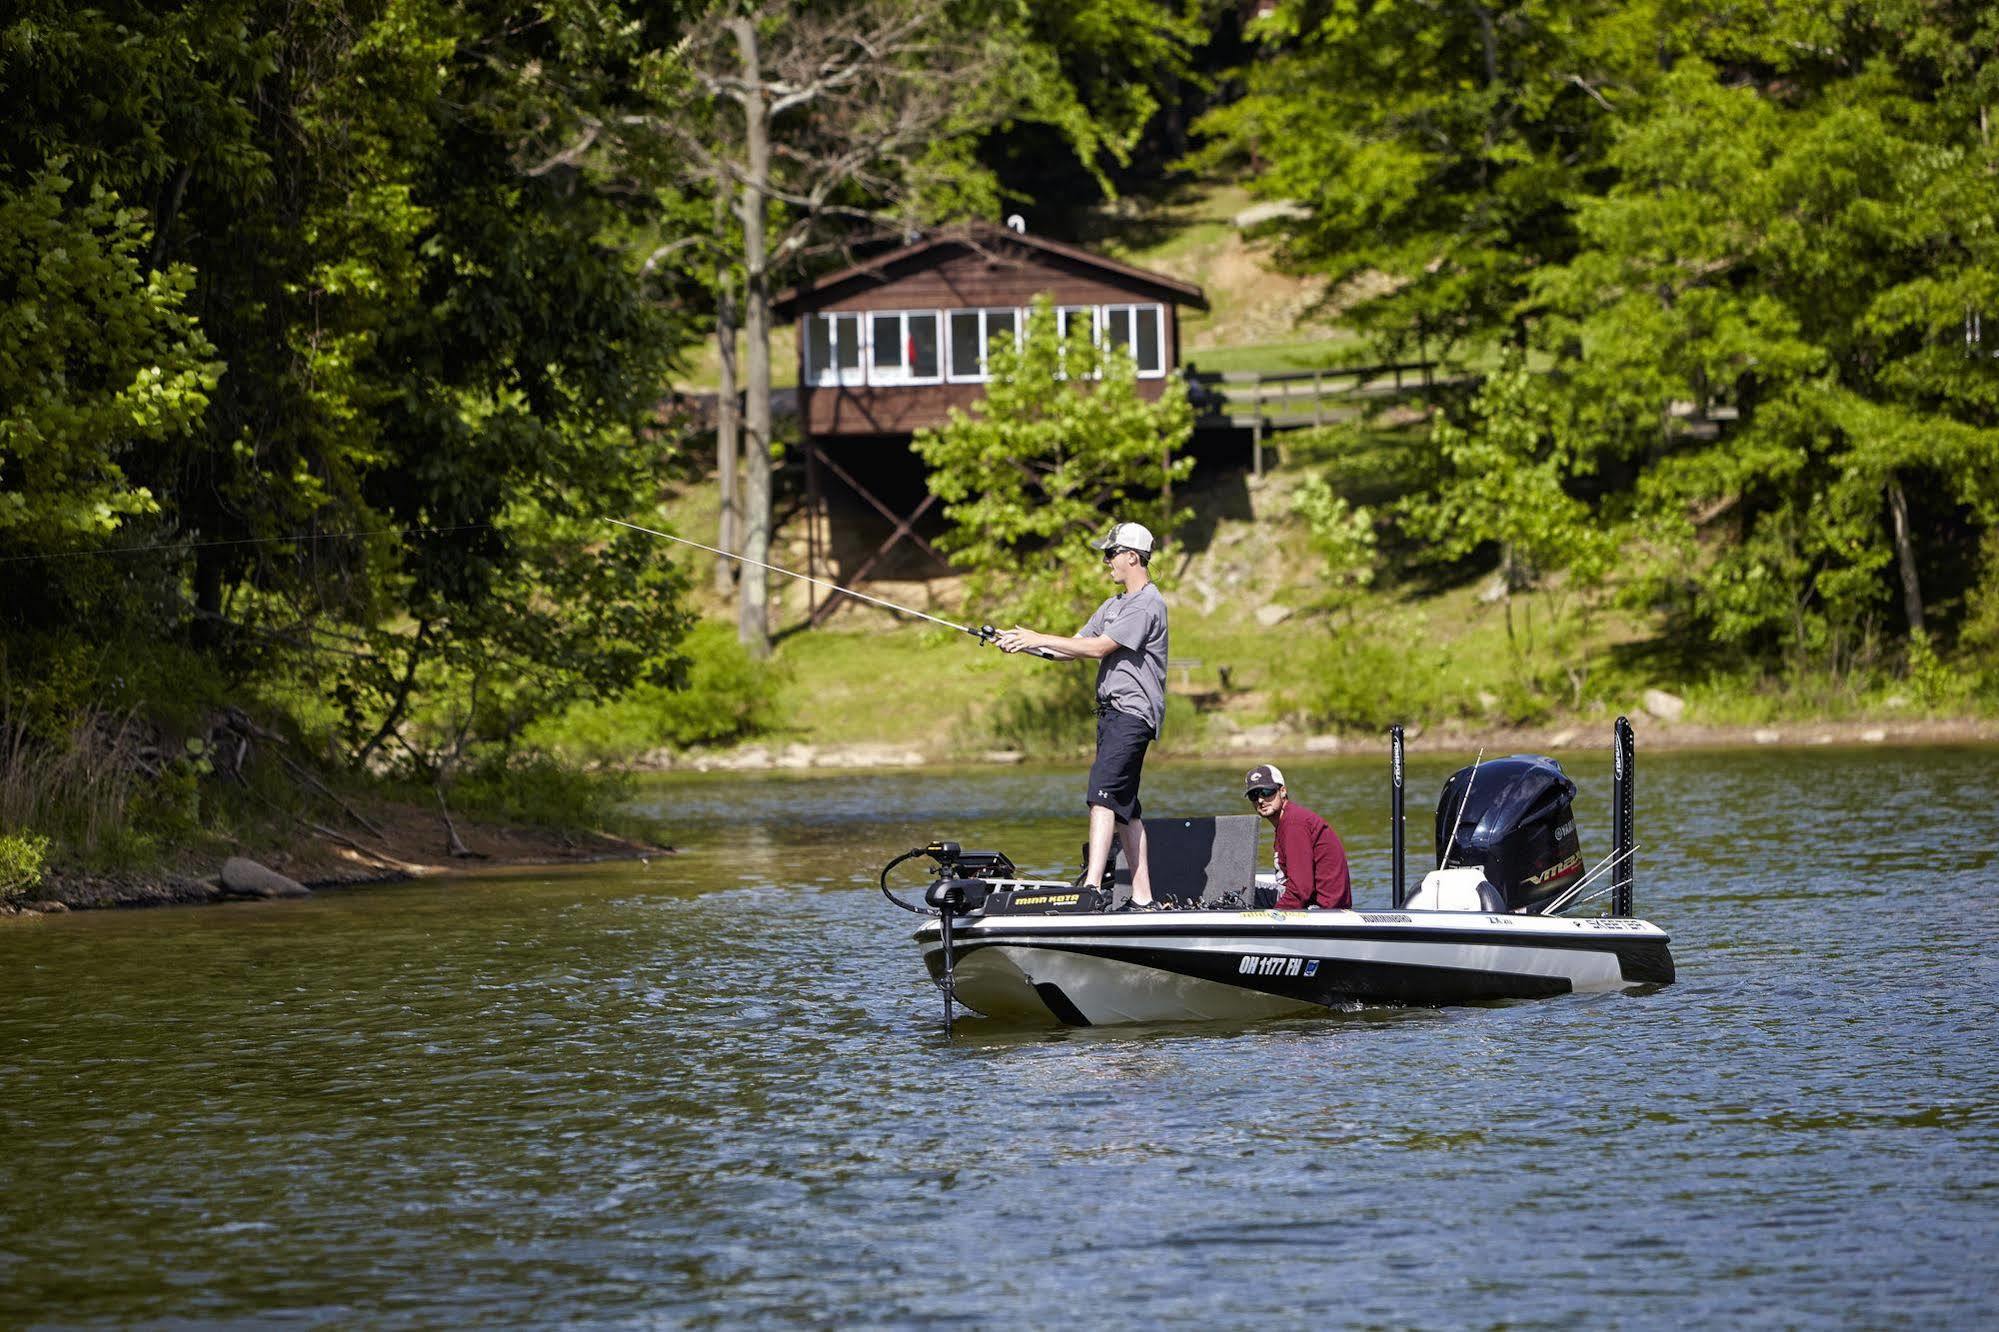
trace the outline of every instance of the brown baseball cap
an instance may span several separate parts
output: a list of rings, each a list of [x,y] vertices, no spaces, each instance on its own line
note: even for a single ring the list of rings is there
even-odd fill
[[[1249,770],[1245,783],[1245,792],[1255,789],[1281,787],[1286,785],[1285,779],[1280,769],[1274,764],[1261,764]]]

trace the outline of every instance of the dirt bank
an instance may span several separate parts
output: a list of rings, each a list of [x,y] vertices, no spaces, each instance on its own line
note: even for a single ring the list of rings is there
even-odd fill
[[[11,908],[0,905],[0,915],[30,916],[74,910],[212,903],[245,896],[224,886],[219,872],[227,856],[243,856],[313,890],[360,884],[427,878],[494,867],[573,863],[672,853],[669,849],[596,833],[573,834],[549,829],[452,819],[465,855],[452,855],[445,827],[435,809],[372,801],[358,811],[369,827],[355,822],[314,832],[301,831],[295,840],[277,845],[231,847],[208,853],[182,855],[169,864],[143,870],[97,873],[56,866],[23,902]]]

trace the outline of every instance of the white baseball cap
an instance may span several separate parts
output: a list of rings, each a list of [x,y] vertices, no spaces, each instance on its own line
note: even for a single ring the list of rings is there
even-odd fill
[[[1149,554],[1154,548],[1154,535],[1143,525],[1135,523],[1118,523],[1113,526],[1108,536],[1095,544],[1095,548],[1100,550],[1127,549]]]

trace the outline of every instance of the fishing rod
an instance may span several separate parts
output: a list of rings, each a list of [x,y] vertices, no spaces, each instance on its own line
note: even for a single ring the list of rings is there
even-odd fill
[[[1000,633],[990,624],[982,625],[977,629],[847,588],[834,583],[711,546],[666,532],[613,518],[606,518],[609,523],[693,547],[711,554],[806,582],[902,614],[913,616],[968,635],[983,644],[996,644]],[[1030,654],[1053,660],[1065,660],[1043,649],[1028,649]]]

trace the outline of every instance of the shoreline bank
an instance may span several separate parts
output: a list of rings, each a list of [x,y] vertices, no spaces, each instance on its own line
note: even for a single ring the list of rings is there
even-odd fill
[[[1935,719],[1787,722],[1743,726],[1667,721],[1642,715],[1632,717],[1641,750],[1722,750],[1999,744],[1999,719]],[[1011,765],[1037,761],[1066,762],[1089,752],[1081,744],[1074,751],[1032,754],[1017,750],[989,749],[944,752],[900,744],[823,745],[765,740],[722,750],[679,753],[663,750],[644,755],[628,766],[635,772],[731,773],[773,771],[906,769],[983,764]],[[1484,746],[1489,752],[1607,751],[1611,744],[1611,718],[1529,727],[1474,728],[1457,721],[1434,728],[1411,726],[1404,735],[1410,754],[1468,751]],[[1247,757],[1278,760],[1386,753],[1386,736],[1314,733],[1274,724],[1241,728],[1214,742],[1183,750],[1166,743],[1156,753],[1169,762],[1231,762]]]
[[[453,828],[466,855],[452,855],[446,830],[435,813],[415,806],[375,805],[367,813],[380,838],[363,829],[303,831],[289,843],[186,858],[149,869],[98,872],[56,867],[20,901],[0,904],[0,921],[92,910],[200,905],[306,896],[319,890],[444,878],[492,869],[566,865],[671,854],[674,850],[608,834],[563,832],[529,825],[509,825],[454,818]]]
[[[300,889],[261,891],[223,882],[221,852],[142,870],[99,872],[55,868],[23,901],[0,905],[0,923],[74,911],[214,904],[365,885],[445,878],[488,870],[563,865],[671,854],[673,849],[601,833],[566,833],[539,827],[454,819],[465,856],[451,855],[446,830],[434,811],[415,806],[381,805],[367,811],[379,838],[369,831],[307,830],[286,844],[231,850]],[[1635,717],[1640,752],[1999,745],[1999,720],[1935,719],[1797,722],[1758,726],[1720,726],[1668,721]],[[974,765],[1073,764],[1081,754],[1028,754],[1016,751],[934,752],[898,745],[817,745],[765,742],[712,753],[648,755],[631,769],[640,773],[724,774],[889,771]],[[1611,725],[1593,720],[1530,728],[1411,727],[1405,736],[1409,753],[1601,752],[1611,747]],[[1277,725],[1231,732],[1224,744],[1159,754],[1167,762],[1299,761],[1317,758],[1386,757],[1386,736],[1316,735]]]

